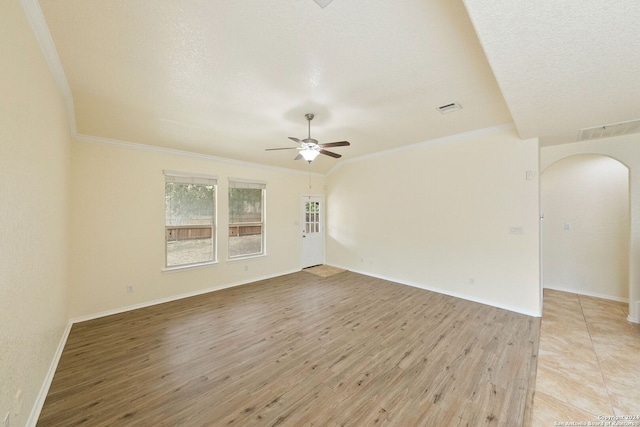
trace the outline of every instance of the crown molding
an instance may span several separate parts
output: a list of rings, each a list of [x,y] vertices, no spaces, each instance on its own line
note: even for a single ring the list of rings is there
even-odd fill
[[[75,134],[74,140],[85,143],[110,145],[120,148],[162,154],[191,158],[202,160],[211,161],[238,166],[249,167],[308,176],[309,174],[320,177],[326,176],[320,173],[306,171],[251,162],[238,160],[176,149],[153,146],[149,145],[94,136],[82,134]]]
[[[67,113],[67,117],[71,135],[76,135],[77,131],[74,104],[70,87],[56,48],[39,4],[37,0],[20,0],[21,5],[27,17],[54,80],[62,96]]]
[[[85,142],[107,144],[123,148],[182,156],[237,165],[298,174],[319,176],[323,177],[329,176],[344,165],[394,153],[418,149],[428,145],[443,143],[474,136],[485,135],[515,128],[513,123],[506,124],[443,137],[343,160],[335,165],[325,173],[312,172],[243,161],[186,151],[159,147],[86,135],[78,134],[72,93],[56,48],[40,6],[38,0],[19,0],[32,28],[45,60],[49,67],[53,78],[60,91],[65,105],[70,132],[74,139]]]
[[[503,131],[515,129],[515,125],[512,123],[505,124],[489,127],[438,138],[413,144],[367,154],[342,161],[331,168],[325,175],[329,176],[345,165],[369,159],[396,153],[415,150],[432,145],[446,143],[461,139],[477,136],[487,135],[497,133]]]

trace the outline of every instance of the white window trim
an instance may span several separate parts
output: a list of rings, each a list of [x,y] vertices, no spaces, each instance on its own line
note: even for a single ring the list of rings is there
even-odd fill
[[[256,258],[262,258],[267,256],[267,242],[266,221],[267,211],[266,190],[267,182],[265,181],[239,178],[234,178],[228,177],[228,189],[235,188],[247,188],[260,189],[264,190],[262,204],[262,246],[263,248],[262,253],[233,256],[229,256],[229,240],[227,236],[227,262],[243,261]],[[242,184],[238,186],[233,183]],[[229,198],[226,203],[229,204]]]
[[[216,260],[211,261],[200,263],[188,264],[177,266],[166,267],[161,268],[161,272],[173,272],[177,271],[194,269],[207,267],[212,266],[219,264],[220,263]]]
[[[173,272],[200,268],[212,266],[219,263],[218,258],[219,247],[218,246],[218,214],[217,210],[218,200],[218,189],[217,185],[218,177],[213,175],[198,173],[191,173],[164,169],[163,173],[165,176],[165,187],[167,182],[188,183],[206,185],[212,185],[214,188],[214,212],[212,225],[214,230],[213,237],[213,249],[214,255],[213,260],[203,262],[187,264],[183,264],[175,266],[167,266],[167,248],[166,237],[163,238],[164,242],[164,265],[161,269],[162,272]],[[163,229],[166,233],[166,217],[165,217]]]

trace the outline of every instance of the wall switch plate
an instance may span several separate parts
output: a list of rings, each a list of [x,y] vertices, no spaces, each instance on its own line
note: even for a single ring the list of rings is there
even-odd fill
[[[134,291],[133,285],[127,285],[127,293],[133,293]]]
[[[519,226],[510,226],[509,229],[509,234],[519,234],[517,235],[523,234],[523,227]]]

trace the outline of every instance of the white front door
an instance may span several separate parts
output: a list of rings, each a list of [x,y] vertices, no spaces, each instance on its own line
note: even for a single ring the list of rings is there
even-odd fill
[[[301,267],[304,268],[324,263],[324,213],[323,198],[314,196],[302,196],[302,242]]]

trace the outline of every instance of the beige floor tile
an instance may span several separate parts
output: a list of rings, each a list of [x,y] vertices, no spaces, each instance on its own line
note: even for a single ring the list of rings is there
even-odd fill
[[[613,357],[617,355],[635,354],[636,356],[640,354],[640,325],[634,325],[628,324],[616,325],[602,322],[600,323],[590,323],[589,327],[595,350],[598,354],[607,355]],[[632,326],[639,326],[637,329]]]
[[[638,368],[640,355],[640,326],[627,321],[628,304],[545,289],[543,317],[541,323],[538,362],[534,403],[531,416],[532,426],[544,426],[567,421],[582,422],[597,421],[596,415],[607,415],[640,414],[640,372]]]
[[[638,353],[631,355],[629,353],[615,359],[601,359],[600,364],[606,386],[611,398],[613,407],[618,415],[629,414],[640,415],[640,371],[637,367]]]
[[[542,324],[541,328],[539,346],[550,351],[561,353],[573,351],[574,350],[592,346],[592,340],[586,327],[578,328],[562,328],[559,326],[551,326]]]
[[[536,384],[536,390],[553,397],[558,400],[584,410],[599,413],[611,412],[611,403],[594,353],[587,351],[579,351],[572,354],[560,354],[539,350]]]
[[[597,422],[597,415],[605,415],[603,414],[595,414],[575,407],[559,400],[542,392],[536,391],[534,398],[533,408],[531,420],[531,427],[546,427],[557,426],[557,423],[566,423],[567,421],[580,422]]]
[[[616,386],[615,384],[611,384],[612,388],[610,393],[614,409],[616,415],[640,415],[640,398],[638,393],[637,386],[633,388],[629,388],[625,386]]]

